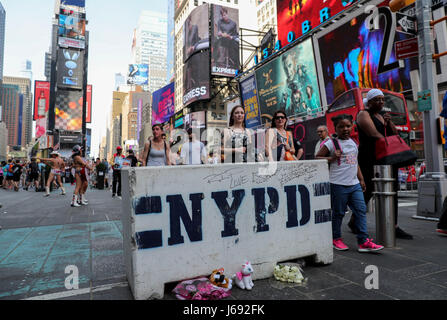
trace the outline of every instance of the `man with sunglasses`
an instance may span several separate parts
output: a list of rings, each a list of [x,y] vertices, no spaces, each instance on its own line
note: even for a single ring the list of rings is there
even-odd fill
[[[318,153],[320,149],[330,138],[327,126],[322,125],[317,128],[317,133],[319,137],[319,141],[317,143],[315,147],[315,151],[314,156]]]

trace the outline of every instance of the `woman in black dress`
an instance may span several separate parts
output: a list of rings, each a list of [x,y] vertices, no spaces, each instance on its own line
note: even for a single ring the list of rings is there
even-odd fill
[[[394,124],[391,120],[391,116],[387,113],[381,112],[385,104],[385,98],[383,92],[377,89],[373,89],[368,92],[367,97],[364,101],[366,108],[357,115],[357,125],[359,133],[359,156],[358,160],[366,185],[366,190],[364,194],[366,205],[372,197],[374,189],[374,183],[372,180],[374,175],[375,155],[375,144],[377,140],[386,136],[397,135],[398,132]],[[412,239],[413,237],[398,227],[398,196],[394,197],[395,211],[395,217],[396,237],[402,239]],[[393,189],[398,190],[398,180],[397,182],[398,167],[393,166],[393,177],[396,178]],[[348,225],[355,234],[353,215]]]

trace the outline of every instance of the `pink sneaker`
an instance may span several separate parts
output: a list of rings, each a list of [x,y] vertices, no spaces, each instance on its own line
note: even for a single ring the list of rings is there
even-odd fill
[[[349,247],[345,244],[341,238],[337,239],[334,239],[333,242],[333,248],[339,251],[345,251],[349,249]]]
[[[380,245],[378,245],[372,242],[372,239],[367,239],[364,244],[359,245],[358,251],[361,252],[374,252],[382,250],[384,247]]]

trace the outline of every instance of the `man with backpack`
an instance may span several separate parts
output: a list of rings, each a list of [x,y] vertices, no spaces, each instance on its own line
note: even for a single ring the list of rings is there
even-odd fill
[[[13,173],[12,169],[13,167],[13,163],[12,159],[8,159],[8,163],[4,166],[4,173],[6,173],[6,176],[3,178],[5,179],[4,188],[5,189],[7,190],[12,188],[13,184]]]
[[[22,166],[20,162],[20,160],[16,160],[14,165],[12,166],[13,182],[14,187],[14,191],[18,192],[19,190],[19,185],[22,173]]]
[[[28,189],[32,182],[33,183],[34,183],[36,193],[39,189],[39,167],[36,161],[36,158],[32,158],[31,161],[32,162],[28,165],[29,179],[25,190],[29,190]]]

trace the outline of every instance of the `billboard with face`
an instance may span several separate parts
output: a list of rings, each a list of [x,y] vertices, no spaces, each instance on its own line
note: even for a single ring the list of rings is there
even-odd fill
[[[56,92],[55,107],[55,129],[62,130],[74,131],[78,131],[82,130],[82,119],[83,97],[83,91],[77,91],[59,90]]]
[[[148,84],[149,74],[149,65],[145,64],[130,64],[129,67],[128,79],[127,84],[132,85],[146,85]]]
[[[284,110],[288,117],[294,116],[299,117],[317,114],[322,111],[313,50],[311,38],[290,49],[270,62],[260,68],[256,72],[256,78],[261,115],[264,122],[271,119],[274,113],[278,110]]]
[[[345,23],[321,32],[314,41],[316,46],[316,55],[321,65],[320,72],[320,78],[324,101],[328,106],[342,93],[356,87],[365,88],[380,88],[398,92],[402,92],[411,89],[410,73],[412,61],[408,60],[403,68],[396,67],[386,72],[378,73],[381,65],[381,57],[389,41],[385,39],[385,19],[381,17],[378,30],[369,30],[367,16],[362,9],[345,18]],[[395,41],[407,39],[412,36],[390,30],[394,41],[390,49],[390,55],[389,64],[395,64],[397,61],[395,57],[394,46]]]
[[[82,51],[70,49],[62,49],[58,50],[57,71],[57,86],[59,87],[66,88],[81,89],[83,88],[84,62],[84,54]]]
[[[44,81],[35,81],[34,106],[34,116],[33,118],[36,122],[36,137],[39,138],[46,134],[47,126],[47,117],[49,108],[50,94],[50,82]]]
[[[185,107],[195,101],[202,100],[206,100],[210,98],[210,57],[208,51],[204,51],[193,55],[184,65],[183,74],[183,103]]]
[[[152,102],[152,125],[157,124],[162,124],[169,121],[170,118],[174,115],[175,111],[175,87],[174,89],[175,84],[172,83],[154,92]]]
[[[239,42],[239,10],[218,5],[212,5],[212,13],[213,15],[211,29],[211,74],[216,75],[234,77],[237,71],[240,67]]]
[[[332,0],[328,1],[314,0],[277,0],[278,41],[279,39],[283,47],[289,43],[288,38],[289,33],[292,32],[295,34],[295,39],[300,37],[304,34],[317,27],[324,22],[329,20],[339,13],[351,6],[357,0],[348,0],[336,1]]]
[[[209,48],[209,4],[203,4],[192,11],[186,20],[184,24],[183,32],[184,40],[183,57],[184,61],[188,60],[190,56],[199,51]]]

